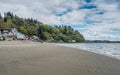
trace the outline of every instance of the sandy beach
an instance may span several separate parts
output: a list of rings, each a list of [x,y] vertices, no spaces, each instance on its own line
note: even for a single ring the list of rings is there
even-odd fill
[[[11,42],[5,41],[0,41],[0,75],[120,75],[120,60],[115,59],[113,58],[98,54],[90,52],[77,49],[64,47],[58,46],[54,44],[46,43],[42,43],[27,41],[22,42],[20,41],[9,41]]]

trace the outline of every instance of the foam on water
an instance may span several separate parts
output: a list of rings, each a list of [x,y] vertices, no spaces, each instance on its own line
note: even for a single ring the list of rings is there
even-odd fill
[[[63,46],[75,48],[81,49],[93,52],[105,55],[110,56],[115,58],[120,59],[120,43],[79,43],[71,44],[66,43],[62,44],[58,44],[58,45]]]

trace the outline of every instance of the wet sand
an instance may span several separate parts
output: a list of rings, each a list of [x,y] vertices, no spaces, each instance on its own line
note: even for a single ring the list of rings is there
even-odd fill
[[[0,40],[0,75],[120,75],[120,61],[116,59],[102,55],[90,52],[72,48],[69,48],[58,46],[54,44],[45,43],[27,42],[29,41],[23,42],[17,41],[5,42],[1,42]]]

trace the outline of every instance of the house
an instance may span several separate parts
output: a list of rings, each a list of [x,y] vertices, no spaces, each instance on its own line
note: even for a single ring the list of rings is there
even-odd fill
[[[13,34],[11,29],[7,28],[0,28],[0,40],[13,40]]]
[[[14,39],[19,40],[26,40],[27,39],[24,34],[23,34],[19,32],[18,32],[16,28],[0,28],[0,40],[16,40]]]

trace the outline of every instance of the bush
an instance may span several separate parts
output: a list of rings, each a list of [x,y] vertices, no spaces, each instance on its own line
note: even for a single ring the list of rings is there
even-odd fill
[[[18,32],[19,31],[24,34],[27,34],[27,30],[23,27],[22,26],[18,28]]]

